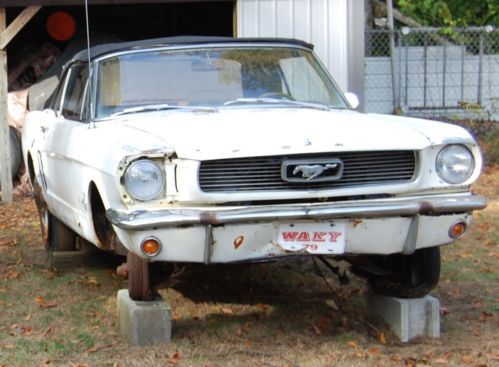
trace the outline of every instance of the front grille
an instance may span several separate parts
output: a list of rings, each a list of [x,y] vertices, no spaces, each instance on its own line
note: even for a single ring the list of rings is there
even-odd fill
[[[214,160],[201,162],[199,173],[199,182],[201,190],[205,192],[285,191],[292,190],[328,189],[392,183],[400,183],[412,180],[415,174],[415,153],[411,151],[374,151],[372,152],[343,152],[319,154],[256,157]],[[335,181],[323,182],[288,182],[283,180],[281,176],[281,166],[283,161],[291,159],[296,160],[323,159],[326,158],[337,158],[343,162],[343,172],[341,178]]]

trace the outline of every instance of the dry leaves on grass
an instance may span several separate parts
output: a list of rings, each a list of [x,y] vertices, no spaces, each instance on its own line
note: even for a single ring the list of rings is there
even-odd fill
[[[32,327],[25,325],[13,324],[10,326],[11,330],[10,335],[13,336],[18,336],[20,335],[25,336],[29,336],[33,334],[33,330]]]
[[[108,344],[102,345],[94,346],[88,349],[86,352],[88,354],[94,353],[104,349],[113,347],[118,344],[118,341],[114,341],[114,342]]]
[[[40,307],[45,309],[48,308],[53,308],[58,306],[58,303],[54,301],[45,301],[45,299],[41,296],[36,296],[34,300]]]

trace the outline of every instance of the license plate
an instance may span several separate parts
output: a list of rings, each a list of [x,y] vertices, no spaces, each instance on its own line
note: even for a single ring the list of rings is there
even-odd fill
[[[346,228],[344,223],[334,223],[329,222],[325,223],[304,223],[282,224],[278,226],[277,235],[277,242],[285,251],[301,252],[305,251],[312,254],[343,254],[345,250],[345,246]]]

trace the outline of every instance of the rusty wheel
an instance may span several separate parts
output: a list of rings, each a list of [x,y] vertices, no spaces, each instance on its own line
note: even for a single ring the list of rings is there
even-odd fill
[[[129,272],[128,279],[128,285],[129,295],[131,299],[138,301],[146,301],[151,299],[151,291],[150,274],[149,263],[138,256],[131,252],[128,252],[127,260]]]
[[[399,254],[387,256],[383,264],[385,269],[391,270],[389,275],[377,276],[372,275],[368,278],[370,285],[376,292],[393,297],[408,298],[415,298],[422,297],[429,293],[438,283],[440,274],[440,251],[438,247],[431,247],[417,250],[411,255],[403,255]]]
[[[76,234],[68,227],[49,212],[47,205],[43,196],[42,189],[35,176],[32,181],[35,202],[39,216],[42,238],[46,248],[49,252],[62,251],[76,251]]]

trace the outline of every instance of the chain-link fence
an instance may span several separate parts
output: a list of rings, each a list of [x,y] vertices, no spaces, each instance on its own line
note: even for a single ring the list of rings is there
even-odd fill
[[[484,119],[499,120],[499,30],[488,27],[456,29],[423,28],[417,29],[403,28],[392,33],[387,30],[372,30],[366,32],[365,110],[369,112],[432,116],[444,116],[456,118],[470,117]]]

